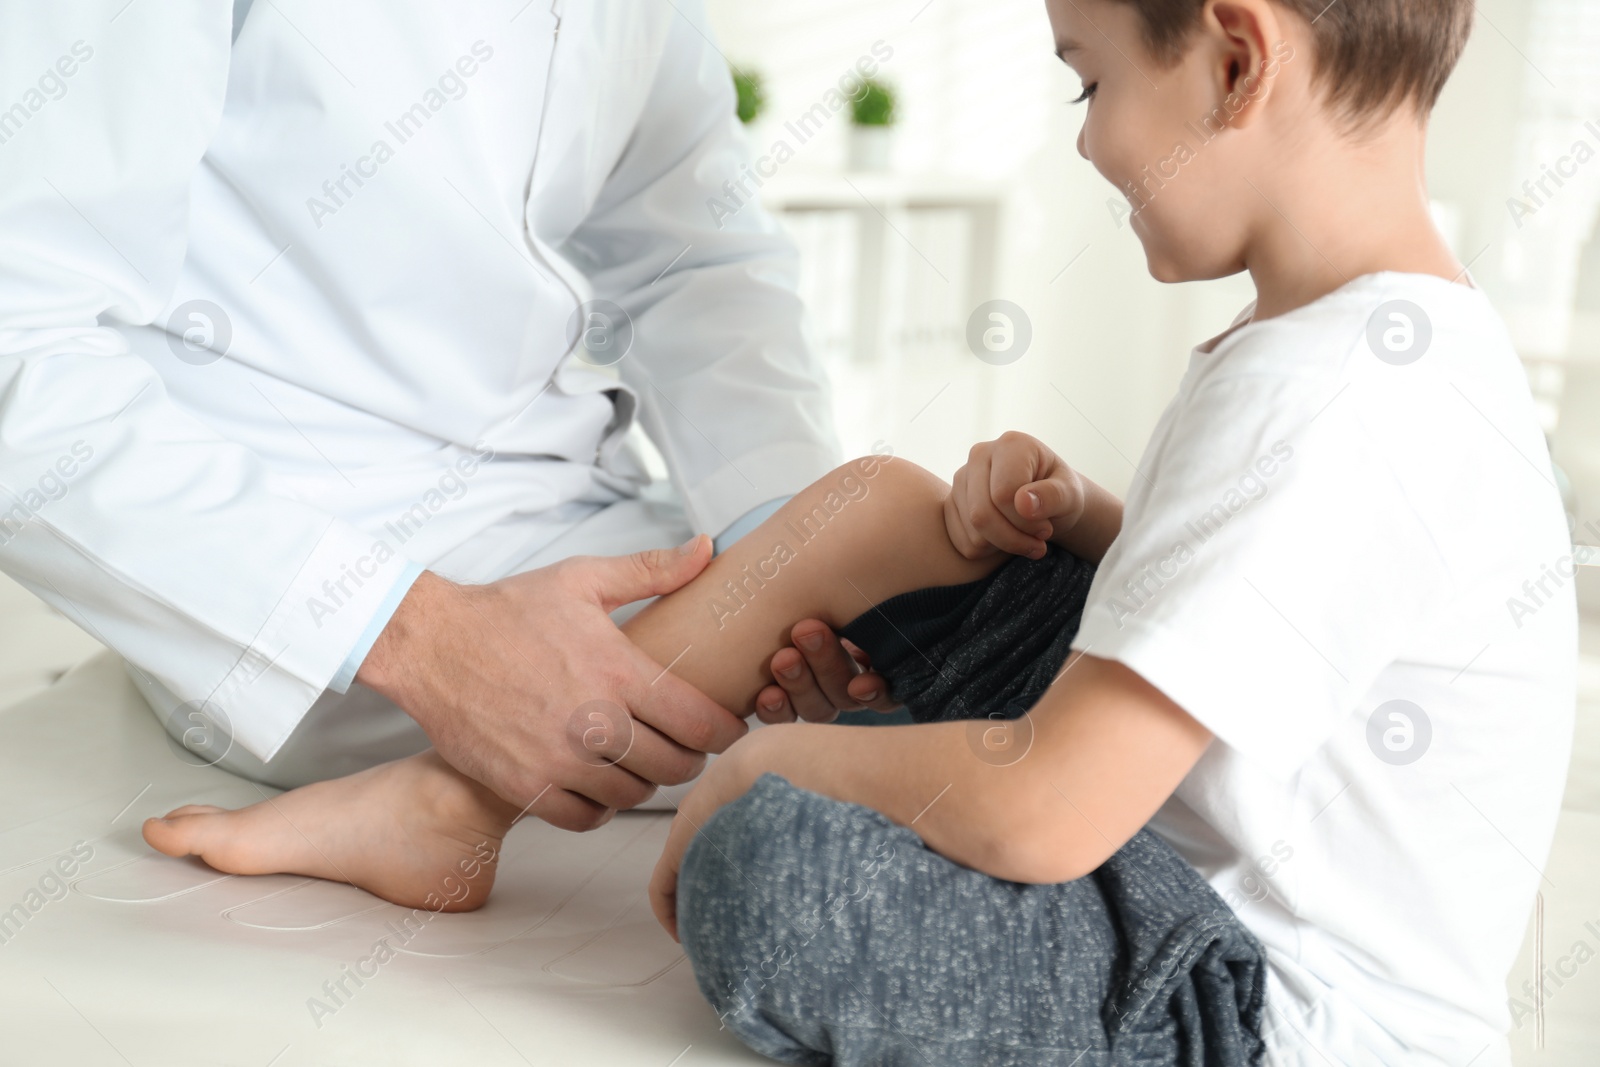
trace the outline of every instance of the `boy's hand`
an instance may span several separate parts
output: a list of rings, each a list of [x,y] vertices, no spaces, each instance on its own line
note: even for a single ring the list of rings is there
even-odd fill
[[[967,559],[979,559],[1001,551],[1036,559],[1043,557],[1049,541],[1066,533],[1083,517],[1087,499],[1084,480],[1041,442],[1023,433],[1009,432],[994,441],[981,443],[971,449],[968,462],[954,475],[952,491],[945,501],[944,513],[949,536],[956,549]]]
[[[862,649],[836,635],[823,621],[812,619],[799,622],[791,629],[792,646],[778,650],[769,663],[775,683],[764,688],[756,698],[756,715],[762,723],[833,722],[841,712],[865,708],[887,713],[898,709],[885,678],[872,670],[870,659]]]

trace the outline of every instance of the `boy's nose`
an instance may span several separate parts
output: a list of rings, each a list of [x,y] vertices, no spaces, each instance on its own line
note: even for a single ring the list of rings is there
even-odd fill
[[[1077,150],[1080,156],[1086,160],[1090,159],[1085,148],[1086,134],[1086,128],[1080,128],[1080,132],[1076,142]]]

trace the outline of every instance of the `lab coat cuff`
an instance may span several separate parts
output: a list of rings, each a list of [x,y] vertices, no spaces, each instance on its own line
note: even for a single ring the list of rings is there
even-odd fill
[[[326,688],[342,695],[348,691],[365,659],[413,584],[425,569],[422,565],[412,562],[405,569],[371,619],[337,673]]]
[[[236,743],[265,762],[275,755],[319,696],[331,685],[370,624],[414,563],[381,541],[345,522],[334,519],[234,668],[215,689],[212,699],[228,716]]]
[[[836,449],[817,442],[796,442],[767,446],[729,459],[728,463],[707,478],[685,490],[684,503],[694,528],[707,531],[726,530],[743,516],[762,504],[794,494],[839,465],[841,461]]]

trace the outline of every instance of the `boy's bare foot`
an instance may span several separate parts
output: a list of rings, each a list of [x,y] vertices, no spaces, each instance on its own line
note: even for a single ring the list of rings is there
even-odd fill
[[[143,824],[143,835],[150,845],[168,856],[196,855],[218,870],[236,874],[294,873],[353,884],[397,905],[453,912],[474,910],[485,903],[493,883],[502,839],[520,813],[491,791],[456,771],[431,751],[335,780],[315,783],[236,811],[203,805],[187,805]]]

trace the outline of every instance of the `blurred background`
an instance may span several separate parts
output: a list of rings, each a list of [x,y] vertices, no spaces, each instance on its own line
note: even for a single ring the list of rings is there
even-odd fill
[[[1195,342],[1224,328],[1251,297],[1245,278],[1171,287],[1150,280],[1121,198],[1075,152],[1077,79],[1056,59],[1041,0],[810,0],[802,4],[708,0],[711,34],[738,72],[752,147],[761,164],[762,196],[801,246],[815,341],[835,380],[839,425],[849,453],[867,452],[878,442],[948,477],[974,442],[1014,428],[1039,436],[1092,478],[1121,493]],[[1579,543],[1600,542],[1600,0],[1480,0],[1474,39],[1433,120],[1429,166],[1439,225],[1510,324],[1552,443]],[[1578,741],[1567,803],[1538,918],[1508,986],[1519,1064],[1592,1065],[1600,1042],[1600,966],[1570,968],[1561,961],[1600,955],[1600,567],[1579,578],[1587,614]],[[0,577],[0,706],[38,690],[96,649],[94,642]],[[1011,358],[975,359],[966,336],[974,311],[990,300],[1008,301]],[[865,68],[879,85],[834,111],[828,95]]]

